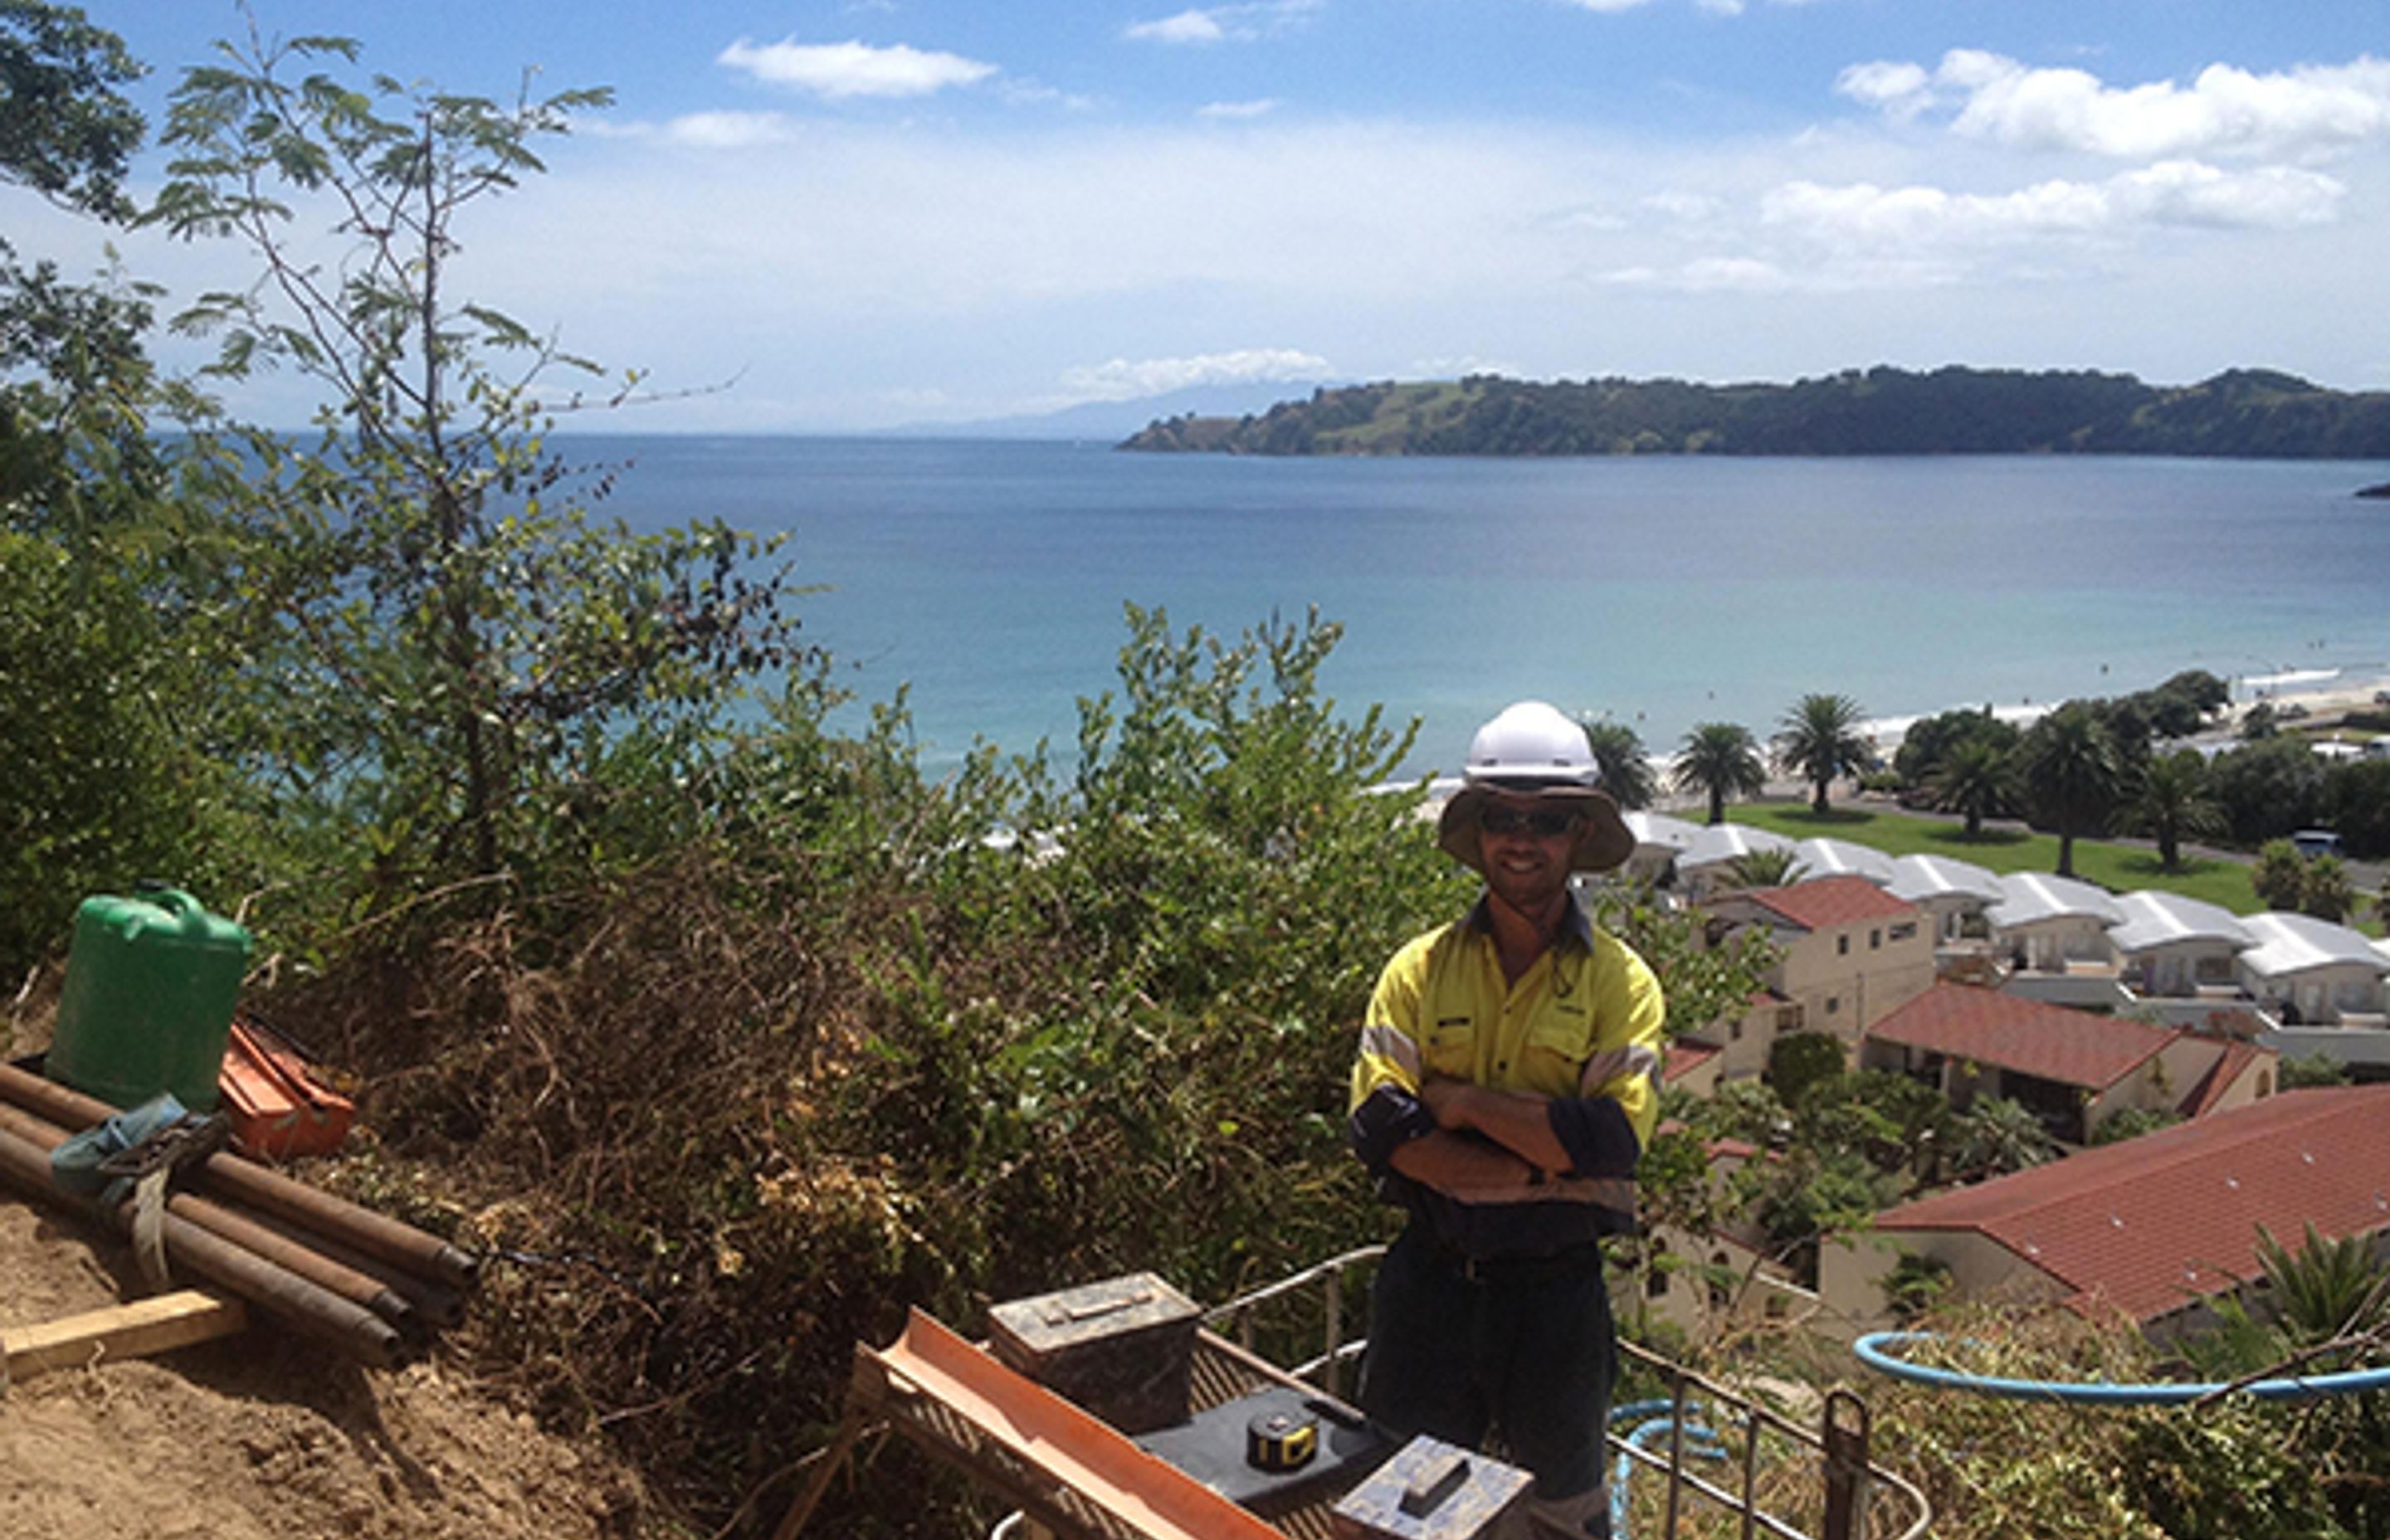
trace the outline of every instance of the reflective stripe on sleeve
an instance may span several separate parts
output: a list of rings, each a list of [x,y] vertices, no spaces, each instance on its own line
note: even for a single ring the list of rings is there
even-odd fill
[[[1579,1078],[1579,1094],[1589,1097],[1598,1094],[1602,1086],[1616,1079],[1639,1075],[1657,1081],[1661,1069],[1660,1057],[1650,1046],[1638,1043],[1611,1049],[1596,1055],[1586,1062]]]
[[[1365,1059],[1375,1058],[1388,1062],[1396,1069],[1415,1086],[1420,1077],[1420,1057],[1416,1044],[1399,1029],[1387,1025],[1371,1025],[1363,1027],[1360,1037],[1359,1052]]]

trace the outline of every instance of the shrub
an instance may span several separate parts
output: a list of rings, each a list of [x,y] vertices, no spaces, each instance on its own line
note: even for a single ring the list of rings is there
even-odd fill
[[[2302,738],[2273,736],[2219,754],[2210,766],[2209,790],[2222,811],[2232,839],[2253,847],[2314,823],[2324,784],[2321,764]]]

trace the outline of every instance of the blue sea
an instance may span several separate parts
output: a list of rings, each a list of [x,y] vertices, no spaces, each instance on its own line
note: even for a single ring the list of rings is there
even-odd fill
[[[788,536],[799,577],[823,590],[800,601],[808,636],[840,659],[843,685],[874,701],[906,685],[925,763],[950,764],[982,738],[1020,752],[1047,738],[1063,758],[1075,743],[1077,699],[1111,688],[1128,600],[1226,635],[1314,607],[1345,629],[1323,682],[1350,715],[1372,701],[1423,728],[1409,771],[1452,766],[1475,724],[1509,699],[1532,697],[1630,724],[1662,754],[1700,721],[1739,721],[1764,738],[1800,694],[1839,691],[1886,720],[1967,704],[2020,705],[2145,687],[2183,668],[2206,668],[2252,695],[2290,674],[2357,682],[2390,675],[2390,504],[2351,494],[2390,478],[2390,464],[2077,457],[1465,459],[1282,459],[1133,454],[1060,442],[587,436],[558,441],[571,457],[628,464],[600,512],[645,528],[703,516]]]

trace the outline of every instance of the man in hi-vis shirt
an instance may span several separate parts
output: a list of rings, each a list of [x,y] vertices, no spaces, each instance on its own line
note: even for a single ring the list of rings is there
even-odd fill
[[[1570,889],[1571,872],[1613,868],[1635,843],[1604,791],[1583,729],[1551,705],[1525,701],[1503,711],[1474,736],[1461,789],[1442,812],[1439,845],[1484,878],[1484,892],[1466,917],[1408,942],[1384,968],[1371,1002],[1352,1078],[1350,1128],[1356,1153],[1411,1217],[1378,1272],[1360,1395],[1365,1410],[1393,1431],[1476,1447],[1490,1431],[1536,1479],[1527,1521],[1536,1536],[1605,1536],[1611,1534],[1601,1460],[1616,1353],[1599,1238],[1634,1230],[1636,1164],[1656,1122],[1664,1003],[1653,973],[1627,945],[1595,929]]]

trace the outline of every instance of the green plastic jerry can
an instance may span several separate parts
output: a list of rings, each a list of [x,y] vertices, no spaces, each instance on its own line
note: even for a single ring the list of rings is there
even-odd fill
[[[167,1091],[196,1112],[212,1111],[218,1103],[218,1077],[251,940],[242,926],[209,913],[197,899],[178,890],[159,887],[135,897],[92,896],[80,905],[45,1072],[50,1078],[122,1108]]]

